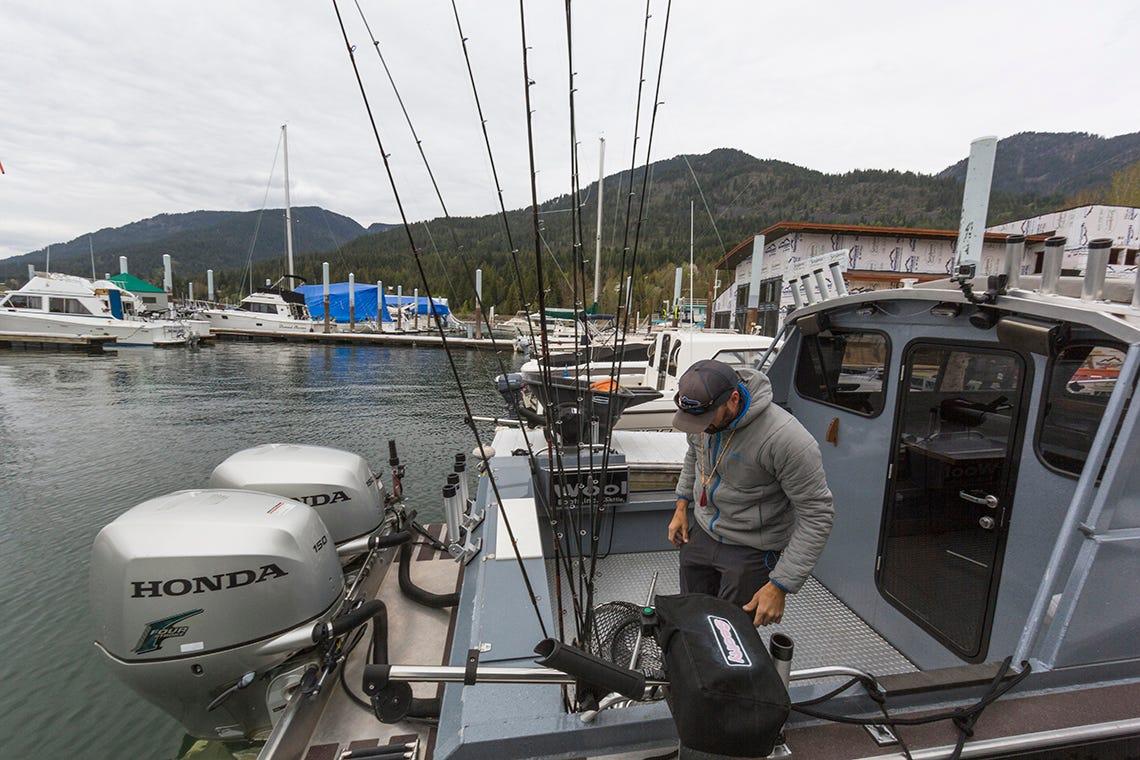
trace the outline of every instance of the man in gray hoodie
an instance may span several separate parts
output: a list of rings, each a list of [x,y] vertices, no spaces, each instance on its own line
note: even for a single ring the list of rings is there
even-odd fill
[[[816,441],[791,414],[774,404],[770,382],[762,372],[748,369],[736,370],[714,359],[695,362],[678,381],[674,427],[687,433],[688,449],[676,490],[676,510],[667,530],[670,541],[681,548],[680,579],[682,593],[708,593],[737,603],[753,615],[756,626],[781,622],[786,594],[797,592],[809,576],[829,536],[835,511]],[[688,506],[692,505],[698,529],[690,529]]]

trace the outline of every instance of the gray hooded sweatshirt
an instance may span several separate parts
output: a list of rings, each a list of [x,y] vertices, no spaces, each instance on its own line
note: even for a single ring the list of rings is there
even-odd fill
[[[693,506],[697,522],[713,539],[727,543],[783,552],[769,579],[789,594],[798,591],[809,576],[830,534],[834,513],[832,495],[827,484],[817,442],[788,411],[772,403],[773,393],[767,376],[753,369],[739,370],[742,410],[726,430],[713,434],[687,434],[689,444],[676,491],[678,498],[688,499]],[[700,470],[712,477],[707,488],[707,505],[700,506],[701,484],[697,474]],[[713,462],[720,461],[713,475]]]

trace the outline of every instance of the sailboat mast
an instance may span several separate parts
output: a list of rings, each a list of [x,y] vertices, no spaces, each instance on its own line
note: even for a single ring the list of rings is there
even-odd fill
[[[96,276],[95,264],[93,250],[93,240],[91,235],[89,235],[89,246],[90,258],[92,274],[92,280],[97,279]]]
[[[291,286],[293,282],[294,266],[293,235],[291,209],[288,152],[287,125],[282,125],[282,135],[284,162],[284,186],[285,208],[286,245],[287,257],[287,275]]]
[[[599,301],[601,269],[600,265],[601,253],[603,203],[604,169],[605,137],[599,137],[599,169],[596,230],[594,272],[593,301],[596,305]]]
[[[689,283],[690,287],[689,304],[689,315],[690,325],[692,328],[695,321],[694,314],[694,201],[690,200],[690,252]]]

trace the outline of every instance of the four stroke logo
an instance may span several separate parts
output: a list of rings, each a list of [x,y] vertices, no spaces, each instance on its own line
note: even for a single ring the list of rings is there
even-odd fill
[[[133,651],[136,654],[143,654],[159,650],[166,639],[182,637],[187,633],[189,626],[177,624],[187,619],[202,613],[204,609],[194,609],[154,621],[147,624],[142,635]]]

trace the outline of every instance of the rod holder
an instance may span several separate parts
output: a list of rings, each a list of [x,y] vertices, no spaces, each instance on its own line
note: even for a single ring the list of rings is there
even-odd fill
[[[1088,243],[1085,272],[1083,281],[1081,299],[1085,301],[1093,301],[1103,299],[1106,274],[1112,239],[1108,238],[1097,238]]]
[[[810,275],[804,274],[799,279],[800,285],[802,286],[806,299],[806,303],[809,305],[815,303],[815,299],[812,293],[812,289],[810,281]]]
[[[832,283],[836,291],[837,297],[842,297],[848,295],[848,291],[845,282],[842,270],[838,262],[832,262],[829,267],[832,277]]]
[[[821,302],[829,299],[829,289],[821,267],[813,271],[813,274],[820,297]]]
[[[1026,237],[1018,234],[1007,237],[1005,243],[1005,272],[1007,276],[1007,288],[1020,288],[1021,265],[1024,253]]]
[[[456,453],[453,473],[457,478],[459,489],[459,494],[463,508],[461,519],[461,526],[469,532],[478,527],[485,520],[485,510],[476,510],[476,499],[470,496],[468,480],[466,470],[466,455],[462,453]]]
[[[1067,239],[1063,236],[1052,236],[1045,241],[1045,248],[1043,266],[1041,277],[1040,293],[1046,295],[1056,295],[1057,287],[1061,274],[1065,246]]]
[[[803,307],[803,299],[800,290],[799,282],[796,278],[787,283],[790,289],[795,310]]]
[[[794,643],[791,637],[782,633],[774,633],[769,640],[769,650],[776,670],[786,689],[790,682],[791,666],[794,650]]]
[[[458,491],[457,476],[453,472],[449,479],[449,483],[443,487],[443,503],[448,535],[448,551],[456,561],[466,565],[480,550],[482,539],[472,539],[472,531],[462,529],[463,510]]]

